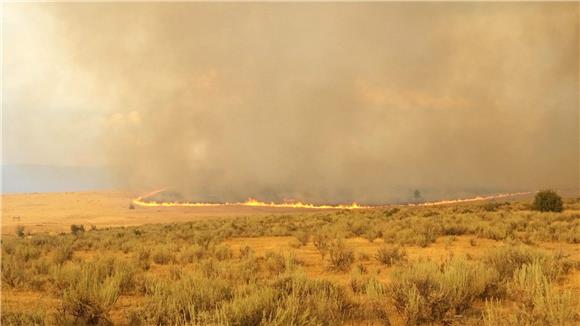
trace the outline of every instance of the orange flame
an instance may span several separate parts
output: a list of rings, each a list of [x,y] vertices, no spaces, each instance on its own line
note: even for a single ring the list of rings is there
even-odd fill
[[[479,201],[490,200],[504,198],[517,196],[530,194],[533,192],[516,192],[514,193],[504,193],[486,196],[479,196],[470,198],[451,200],[444,200],[440,201],[430,202],[415,204],[409,204],[409,206],[433,206],[449,204],[461,203]]]
[[[146,199],[165,190],[166,189],[160,189],[152,192],[148,194],[134,199],[132,204],[145,207],[203,207],[226,206],[238,206],[261,207],[284,208],[295,208],[318,209],[353,209],[370,208],[370,206],[362,206],[354,202],[349,205],[342,204],[336,205],[318,205],[300,202],[283,202],[285,203],[264,202],[251,198],[243,202],[208,203],[204,202],[175,202],[177,201],[168,202],[150,201]]]
[[[267,207],[276,208],[293,208],[316,209],[361,209],[385,206],[386,205],[374,206],[366,206],[360,205],[355,202],[351,204],[327,205],[318,205],[300,202],[282,202],[284,203],[264,202],[251,198],[243,202],[230,202],[220,203],[198,202],[179,202],[175,201],[163,202],[146,200],[151,197],[166,190],[167,188],[157,190],[153,191],[143,196],[138,197],[133,200],[133,204],[145,207],[206,207],[229,206]],[[531,192],[518,192],[514,193],[504,193],[486,196],[479,196],[471,198],[438,201],[414,204],[407,204],[407,206],[433,206],[460,203],[498,199],[530,194]]]

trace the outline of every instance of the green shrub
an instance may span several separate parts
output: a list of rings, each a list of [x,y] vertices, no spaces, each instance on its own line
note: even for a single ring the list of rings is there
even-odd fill
[[[490,300],[485,302],[485,308],[482,314],[482,324],[485,326],[509,326],[518,325],[518,319],[516,315],[513,311],[509,311],[509,312],[502,308],[502,302],[498,300]]]
[[[180,254],[180,261],[182,264],[186,264],[191,263],[198,261],[203,258],[205,254],[205,250],[200,246],[196,244],[193,244],[193,245],[183,248]]]
[[[138,267],[134,265],[127,261],[117,260],[114,267],[114,275],[118,281],[119,290],[121,294],[127,294],[132,292],[135,287],[135,276],[137,272]]]
[[[253,257],[254,253],[254,251],[251,247],[247,246],[245,246],[240,248],[240,258],[244,259],[245,258]]]
[[[45,317],[46,316],[46,312],[39,308],[29,311],[13,311],[3,308],[1,316],[1,324],[5,325],[14,326],[28,326],[33,325],[38,326],[42,326],[47,324]]]
[[[374,275],[370,275],[365,272],[355,268],[351,274],[350,281],[350,286],[354,293],[366,294],[369,298],[383,300],[385,295],[387,292],[386,287],[376,279]]]
[[[403,222],[397,221],[393,226],[386,229],[382,232],[384,241],[387,243],[397,243],[401,245],[416,245],[422,247],[426,247],[433,243],[437,240],[437,237],[443,234],[443,228],[440,222],[436,222],[430,219],[424,218],[409,218]]]
[[[145,271],[150,269],[150,260],[151,252],[149,248],[144,248],[140,247],[136,253],[134,260],[136,261],[136,265],[142,270]]]
[[[382,237],[382,232],[374,228],[369,226],[369,228],[363,233],[363,237],[369,241],[370,243],[374,242],[375,239]]]
[[[267,287],[253,285],[248,291],[235,296],[232,300],[224,303],[219,309],[217,314],[221,317],[217,320],[226,325],[256,325],[267,324],[267,318],[273,315],[276,309],[276,302],[278,295],[274,289]]]
[[[24,262],[27,262],[31,260],[35,260],[39,258],[41,255],[41,250],[35,246],[27,242],[22,242],[24,243],[19,243],[15,248],[14,254],[14,258]]]
[[[85,232],[85,228],[84,225],[80,224],[81,225],[73,224],[70,227],[71,233],[76,236],[80,235],[80,234]]]
[[[544,270],[549,280],[556,280],[567,273],[572,267],[571,263],[561,254],[553,255],[538,249],[524,246],[505,246],[487,252],[483,259],[486,264],[492,267],[499,273],[500,279],[505,280],[509,280],[513,276],[514,272],[525,264],[530,264],[537,260],[544,266]]]
[[[364,293],[364,291],[368,282],[369,278],[360,268],[356,268],[351,272],[350,279],[350,286],[353,292],[356,293]]]
[[[206,250],[209,249],[211,243],[219,243],[219,239],[218,235],[214,234],[213,233],[209,231],[204,231],[206,232],[199,232],[195,233],[194,238],[194,243],[195,243],[199,245]]]
[[[169,248],[165,247],[158,247],[153,251],[152,256],[152,260],[157,264],[163,265],[171,263],[175,261],[175,255],[171,252]]]
[[[330,244],[330,237],[326,234],[322,233],[318,233],[313,236],[313,243],[316,248],[320,254],[323,261],[328,252]]]
[[[386,217],[390,217],[396,214],[400,211],[400,208],[395,207],[384,211],[383,214]]]
[[[552,212],[561,212],[563,209],[563,203],[562,199],[555,191],[549,190],[543,190],[536,193],[532,206],[534,210],[545,212],[551,211]]]
[[[233,255],[231,248],[226,245],[222,244],[217,246],[214,249],[214,256],[219,260],[225,260],[230,259],[234,256]]]
[[[475,299],[484,296],[497,277],[494,271],[486,268],[481,264],[471,263],[464,259],[453,258],[440,267],[432,262],[420,262],[395,270],[393,274],[393,280],[390,287],[396,309],[405,316],[408,324],[420,324],[440,321],[444,319],[450,314],[461,314],[470,307]]]
[[[580,322],[578,299],[572,295],[570,290],[560,290],[552,284],[545,272],[545,266],[539,261],[535,261],[529,264],[525,264],[516,270],[512,280],[509,284],[510,297],[516,302],[516,307],[509,309],[501,309],[498,303],[490,302],[486,303],[486,308],[483,314],[484,325],[498,325],[502,326],[515,325],[545,325],[549,326],[564,325],[574,325]]]
[[[483,226],[479,227],[476,234],[480,237],[494,240],[499,241],[504,240],[513,235],[513,230],[509,229],[508,225],[504,224],[494,223],[488,223]]]
[[[72,259],[74,252],[72,245],[72,244],[64,242],[60,245],[60,246],[55,249],[53,256],[53,260],[55,264],[60,265]]]
[[[338,271],[348,271],[354,261],[354,253],[351,249],[347,248],[342,240],[335,240],[330,243],[329,247],[330,269]]]
[[[285,260],[286,268],[286,272],[291,272],[295,271],[297,267],[306,265],[305,264],[305,262],[297,257],[292,251],[284,256]]]
[[[508,202],[502,202],[502,203],[494,201],[489,201],[485,203],[480,207],[485,211],[488,212],[494,212],[504,206],[508,206],[511,204]]]
[[[385,265],[390,266],[399,262],[406,261],[407,257],[407,253],[406,253],[405,249],[398,246],[383,245],[382,247],[378,249],[375,256],[376,260]]]
[[[275,253],[270,251],[265,253],[265,264],[266,268],[270,274],[277,275],[281,274],[285,272],[287,267],[286,260],[286,258],[281,254]]]
[[[352,314],[354,306],[342,288],[326,280],[314,280],[308,279],[302,275],[290,275],[276,280],[272,286],[281,297],[277,303],[275,311],[265,324],[270,325],[338,325],[343,324]]]
[[[150,291],[146,298],[146,302],[140,311],[141,318],[144,324],[149,325],[174,325],[197,324],[208,324],[209,319],[207,312],[214,310],[221,306],[225,302],[230,300],[234,297],[233,285],[228,283],[226,279],[210,278],[197,274],[187,274],[182,276],[180,280],[170,281],[161,279],[153,280],[153,283],[149,285]]]
[[[1,261],[2,269],[1,274],[2,282],[10,287],[16,288],[23,284],[26,279],[26,267],[23,262],[16,259],[12,256],[3,256]]]
[[[120,278],[115,276],[102,278],[93,266],[87,265],[80,269],[78,273],[72,274],[68,285],[62,293],[62,301],[59,310],[61,314],[57,317],[60,324],[67,324],[70,322],[91,325],[96,325],[100,323],[109,323],[109,319],[108,312],[119,296],[119,290]]]
[[[359,218],[360,219],[354,219],[350,221],[346,222],[352,235],[357,236],[362,236],[370,227],[367,220],[363,220]]]
[[[550,277],[546,272],[546,266],[538,260],[529,264],[525,264],[514,273],[513,281],[509,285],[510,295],[516,300],[520,301],[519,310],[519,320],[520,324],[530,324],[535,323],[545,325],[562,325],[571,324],[579,319],[578,313],[579,309],[578,302],[569,290],[560,290],[554,287],[550,281]]]
[[[303,246],[307,245],[310,239],[310,235],[308,232],[302,231],[298,231],[294,233],[294,237],[299,241],[302,246]]]
[[[25,227],[22,225],[17,225],[16,232],[17,236],[20,238],[24,238],[25,234]]]

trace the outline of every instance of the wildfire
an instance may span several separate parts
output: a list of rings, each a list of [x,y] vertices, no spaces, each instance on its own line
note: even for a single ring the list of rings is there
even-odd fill
[[[533,192],[516,192],[514,193],[505,193],[486,196],[479,196],[470,198],[451,200],[444,200],[440,201],[430,202],[415,204],[408,204],[411,206],[433,206],[449,204],[462,203],[467,202],[480,201],[498,199],[517,196],[530,194]]]
[[[166,189],[160,189],[152,192],[144,196],[138,197],[133,200],[133,204],[146,207],[203,207],[226,206],[238,206],[261,207],[284,208],[294,208],[317,209],[355,209],[370,208],[370,206],[363,206],[353,202],[352,204],[348,205],[344,204],[336,205],[318,205],[300,202],[283,202],[285,203],[264,202],[251,198],[243,202],[208,203],[206,202],[179,202],[173,201],[167,202],[151,201],[146,199],[162,192]]]
[[[243,202],[230,202],[220,203],[198,202],[161,201],[149,200],[147,199],[166,190],[166,187],[149,193],[143,196],[138,197],[133,200],[134,205],[146,207],[206,207],[229,206],[267,207],[274,208],[293,208],[316,209],[361,209],[381,206],[366,206],[360,205],[355,202],[351,204],[327,205],[318,205],[300,202],[285,202],[281,203],[269,202],[264,202],[251,198]],[[505,193],[486,196],[479,196],[470,198],[429,202],[414,204],[408,204],[408,206],[433,206],[460,203],[498,199],[529,194],[533,192],[517,192],[515,193]]]

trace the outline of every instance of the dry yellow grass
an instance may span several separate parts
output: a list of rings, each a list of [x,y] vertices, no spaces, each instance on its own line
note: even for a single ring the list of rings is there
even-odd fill
[[[257,256],[263,256],[270,251],[284,253],[292,253],[300,260],[304,262],[303,270],[309,277],[328,280],[346,286],[350,280],[350,273],[332,271],[327,268],[327,262],[321,260],[319,253],[311,242],[299,248],[291,248],[290,243],[295,237],[282,237],[236,238],[225,241],[237,256],[241,248],[248,246],[252,248]],[[425,248],[413,246],[405,247],[410,261],[426,260],[443,261],[451,255],[469,255],[475,258],[480,257],[486,250],[503,246],[504,242],[487,239],[477,239],[478,246],[471,246],[470,241],[474,236],[457,236],[450,246],[445,237],[440,238],[432,245]],[[43,292],[7,290],[2,290],[2,305],[4,309],[15,310],[26,310],[26,307],[41,306],[51,309],[57,307],[59,300]],[[377,279],[386,284],[390,283],[391,270],[395,267],[386,267],[376,261],[374,257],[375,252],[384,242],[380,239],[371,242],[362,238],[352,238],[346,240],[347,245],[355,250],[357,255],[363,253],[369,255],[369,260],[362,262],[369,270],[374,272]],[[142,303],[144,299],[141,295],[121,295],[110,311],[111,320],[116,324],[124,324],[128,322],[126,311]],[[539,246],[552,251],[561,250],[570,254],[570,258],[580,263],[580,245],[560,243],[543,243]],[[562,287],[570,289],[580,297],[580,271],[575,270],[570,273]],[[154,274],[167,276],[170,272],[170,265],[164,265],[152,264],[150,272]],[[75,256],[83,260],[92,260],[101,253],[94,251],[76,251]],[[392,325],[404,325],[404,320],[396,314],[394,309],[389,309]],[[129,256],[117,252],[118,257]],[[187,269],[193,268],[188,265]]]
[[[215,207],[137,207],[129,209],[131,202],[138,194],[124,192],[102,191],[98,192],[31,193],[27,194],[2,194],[2,234],[14,234],[17,225],[23,225],[29,232],[69,232],[71,224],[95,225],[99,227],[112,226],[129,226],[146,224],[184,222],[188,221],[211,218],[238,216],[280,214],[313,211],[306,209],[256,207],[239,206]]]
[[[5,238],[14,238],[16,225],[24,225],[27,232],[37,233],[70,232],[70,224],[96,225],[98,229],[110,226],[132,226],[146,224],[160,224],[199,221],[224,217],[265,216],[274,214],[307,213],[312,211],[304,210],[258,207],[222,207],[128,208],[134,194],[115,192],[82,192],[78,193],[64,193],[3,195],[2,217],[2,232]],[[269,252],[291,255],[302,263],[300,268],[309,278],[327,280],[349,289],[352,276],[350,272],[334,271],[328,268],[328,256],[323,261],[311,238],[306,245],[296,246],[296,238],[292,236],[275,236],[237,237],[227,237],[222,243],[231,249],[234,257],[239,257],[242,247],[250,247],[256,256],[263,257]],[[488,250],[505,246],[506,242],[466,234],[454,236],[448,235],[438,236],[435,241],[424,247],[413,245],[404,245],[410,264],[428,259],[439,263],[453,256],[468,256],[476,260],[482,257]],[[375,254],[385,241],[381,238],[371,241],[355,235],[345,238],[345,245],[354,251],[356,260],[352,266],[362,265],[379,281],[387,285],[392,282],[392,271],[398,267],[388,267],[375,260]],[[3,285],[1,302],[3,308],[12,311],[25,311],[38,306],[53,311],[59,304],[59,298],[47,292],[9,288]],[[147,299],[140,293],[123,293],[109,310],[110,320],[116,324],[126,324],[130,321],[127,312],[145,303]],[[580,266],[580,243],[536,241],[533,245],[553,253],[563,251],[570,260]],[[86,249],[75,250],[73,259],[69,264],[92,261],[101,256],[110,256],[129,260],[136,252],[125,253],[117,248],[105,251]],[[580,298],[580,270],[574,268],[559,285],[563,289],[568,289]],[[174,264],[157,264],[151,261],[151,267],[147,273],[156,277],[170,279]],[[400,325],[406,321],[394,308],[385,303],[391,324]],[[427,216],[440,208],[434,207],[402,214],[407,216]],[[190,263],[178,267],[184,272],[194,272],[200,267]],[[562,216],[577,214],[577,209],[569,209]],[[479,301],[473,304],[477,309],[484,310],[483,302]],[[12,218],[19,215],[19,221]],[[360,300],[355,293],[354,300]],[[115,235],[111,231],[107,236]]]

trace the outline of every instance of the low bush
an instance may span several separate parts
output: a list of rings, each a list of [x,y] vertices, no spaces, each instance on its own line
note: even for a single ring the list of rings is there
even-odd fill
[[[12,256],[3,256],[1,263],[2,268],[1,272],[2,282],[8,286],[14,288],[18,287],[25,282],[27,278],[26,273],[26,268],[23,262],[18,260]]]
[[[374,242],[375,239],[382,237],[382,232],[370,226],[369,227],[363,234],[363,237],[369,241],[370,243]]]
[[[59,324],[65,324],[72,323],[76,324],[95,325],[105,323],[110,323],[108,312],[112,306],[118,299],[120,291],[121,278],[117,275],[103,277],[100,273],[96,265],[84,265],[75,273],[69,274],[68,284],[61,293],[62,300],[59,309],[60,314],[56,317]]]
[[[74,252],[72,245],[72,244],[64,242],[60,246],[56,248],[53,254],[53,260],[55,264],[60,265],[72,259]]]
[[[342,324],[352,316],[354,306],[342,288],[326,280],[316,280],[308,279],[302,275],[293,275],[277,279],[272,286],[281,296],[276,305],[276,310],[273,315],[266,324],[283,325],[337,325]]]
[[[487,269],[481,264],[471,263],[462,258],[453,258],[440,266],[432,262],[419,262],[396,270],[393,274],[393,280],[390,286],[390,290],[396,309],[404,315],[408,324],[418,324],[442,321],[455,314],[461,314],[470,307],[476,298],[484,297],[497,278],[497,274],[493,270]]]
[[[536,193],[532,206],[534,210],[545,212],[561,212],[563,209],[563,203],[562,199],[555,191],[549,190],[543,190]]]
[[[46,316],[46,312],[40,309],[33,310],[19,311],[14,311],[3,308],[1,316],[0,323],[4,325],[17,326],[22,326],[37,325],[42,326],[47,324]]]
[[[16,232],[17,236],[20,238],[24,238],[25,234],[25,227],[22,225],[17,225]]]
[[[76,236],[80,235],[80,234],[85,232],[85,228],[84,225],[80,224],[79,225],[75,224],[73,224],[70,226],[71,234],[72,234]]]
[[[540,262],[544,267],[545,274],[549,280],[556,280],[567,273],[572,268],[572,264],[562,254],[554,255],[538,249],[520,245],[521,246],[505,246],[487,252],[483,259],[486,265],[493,267],[499,274],[500,279],[505,280],[510,280],[515,271],[520,268],[525,264],[530,264],[536,261]]]
[[[337,271],[348,271],[355,259],[353,249],[347,248],[342,240],[332,240],[329,246],[330,269]]]
[[[518,312],[518,320],[519,324],[563,325],[570,324],[579,321],[578,316],[579,309],[578,302],[569,290],[560,290],[554,287],[550,279],[549,271],[544,264],[538,260],[530,264],[526,264],[519,268],[514,274],[513,280],[509,285],[509,289],[511,297],[520,302]]]
[[[285,272],[287,267],[286,260],[286,258],[281,254],[275,253],[270,251],[265,254],[265,265],[267,270],[270,274],[277,275],[281,274]]]
[[[153,261],[157,264],[163,265],[171,263],[175,261],[175,256],[173,252],[168,248],[163,246],[159,247],[157,247],[153,252],[151,256]]]
[[[354,269],[351,274],[350,281],[350,286],[354,293],[365,294],[373,299],[378,299],[383,300],[387,292],[386,287],[376,279],[375,275],[368,274],[364,272],[359,269]]]
[[[376,260],[383,264],[387,266],[392,266],[392,265],[407,260],[407,254],[404,248],[398,246],[394,246],[384,245],[378,249],[375,256]]]
[[[505,307],[502,307],[506,304],[498,300],[491,299],[491,300],[485,302],[485,308],[482,314],[482,324],[485,326],[509,326],[518,325],[518,319],[516,315],[513,311],[507,312]]]
[[[190,246],[187,246],[181,250],[180,254],[179,259],[182,264],[187,264],[199,261],[200,260],[205,256],[205,250],[200,246],[196,244],[194,244]]]
[[[294,233],[294,237],[299,241],[302,246],[303,246],[307,245],[310,239],[310,235],[308,232],[304,231],[298,231]]]
[[[240,248],[240,258],[242,258],[242,259],[251,257],[254,255],[254,251],[251,247],[247,246],[245,246]]]
[[[253,285],[249,291],[235,295],[233,299],[224,303],[219,309],[217,313],[217,320],[219,324],[230,325],[257,325],[270,324],[266,321],[275,313],[277,307],[276,302],[278,295],[274,289],[267,287]]]
[[[501,208],[501,207],[508,206],[511,204],[508,202],[503,202],[489,201],[480,206],[482,209],[487,212],[494,212]]]
[[[230,247],[226,245],[222,244],[215,246],[214,250],[214,258],[215,256],[219,261],[231,259],[233,257],[233,253]]]
[[[316,248],[320,254],[323,261],[328,252],[330,244],[330,237],[326,234],[322,233],[318,233],[313,236],[313,243]]]
[[[502,326],[517,325],[545,325],[549,326],[566,325],[574,325],[580,322],[580,307],[577,299],[570,290],[561,290],[554,286],[545,273],[545,267],[537,260],[529,264],[525,264],[516,270],[513,277],[508,286],[510,298],[516,302],[515,307],[503,310],[498,302],[491,301],[486,303],[486,307],[483,313],[483,323],[487,326],[498,325]]]
[[[150,287],[150,294],[147,295],[146,302],[140,311],[140,317],[144,324],[149,325],[169,325],[202,324],[210,322],[212,317],[208,312],[217,309],[223,302],[231,300],[234,295],[234,290],[233,285],[228,283],[227,280],[215,278],[207,278],[206,276],[198,274],[185,274],[177,281],[163,280],[154,280]]]

